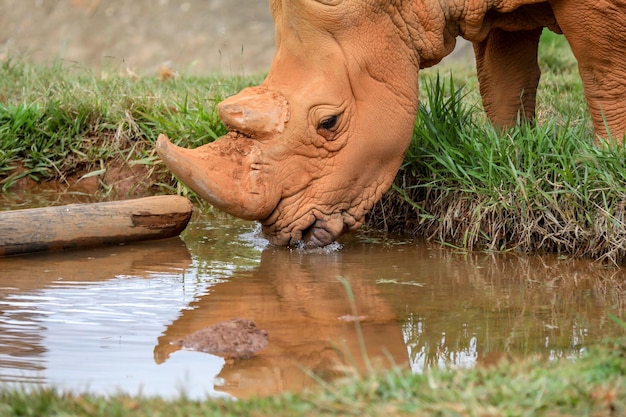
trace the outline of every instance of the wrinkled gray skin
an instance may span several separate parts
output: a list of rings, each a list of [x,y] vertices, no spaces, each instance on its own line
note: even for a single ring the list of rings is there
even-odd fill
[[[199,195],[217,207],[236,216],[261,221],[264,235],[274,244],[316,246],[328,245],[344,232],[354,230],[362,224],[365,215],[390,187],[409,144],[418,107],[418,70],[435,64],[453,50],[457,35],[473,41],[483,104],[492,123],[503,128],[514,123],[519,113],[531,119],[534,115],[536,87],[540,76],[536,57],[539,37],[543,27],[565,33],[579,62],[587,99],[597,131],[605,136],[603,116],[614,135],[623,135],[626,125],[623,104],[626,100],[626,0],[565,0],[559,1],[519,0],[485,1],[437,0],[392,1],[374,0],[270,0],[276,31],[276,53],[266,80],[260,86],[247,89],[219,104],[219,114],[230,133],[213,143],[191,150],[175,147],[162,134],[156,149],[169,168]],[[606,27],[622,28],[607,32]]]

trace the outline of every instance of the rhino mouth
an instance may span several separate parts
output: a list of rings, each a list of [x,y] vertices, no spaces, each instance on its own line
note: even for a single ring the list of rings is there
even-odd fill
[[[308,249],[322,247],[326,246],[334,242],[341,235],[349,231],[356,229],[362,224],[348,213],[341,213],[323,214],[318,210],[313,210],[284,228],[271,221],[262,222],[263,229],[261,233],[273,244],[279,246],[288,246],[294,248],[304,248]]]
[[[311,225],[302,231],[302,239],[291,239],[289,245],[290,246],[309,248],[314,248],[327,246],[335,241],[337,237],[345,232],[345,227],[338,233],[332,231],[328,226],[325,220],[317,220]]]

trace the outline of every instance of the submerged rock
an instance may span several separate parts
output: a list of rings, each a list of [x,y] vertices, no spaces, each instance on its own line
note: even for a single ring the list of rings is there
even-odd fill
[[[265,348],[268,342],[268,335],[267,331],[259,329],[253,321],[248,319],[234,318],[229,320],[217,323],[202,329],[174,342],[174,344],[190,350],[200,351],[217,355],[230,359],[245,359],[249,358],[262,349]]]

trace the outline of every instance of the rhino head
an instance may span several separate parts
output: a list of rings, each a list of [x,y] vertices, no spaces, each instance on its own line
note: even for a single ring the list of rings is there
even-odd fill
[[[410,141],[417,110],[419,59],[398,23],[390,17],[398,11],[383,10],[372,2],[345,2],[338,0],[271,0],[271,6],[276,32],[276,51],[269,73],[261,85],[246,89],[218,104],[218,112],[229,133],[212,143],[193,149],[179,148],[161,134],[157,143],[157,152],[171,171],[201,197],[219,209],[243,219],[258,220],[267,239],[277,245],[325,246],[345,232],[355,230],[363,223],[365,215],[390,187]]]

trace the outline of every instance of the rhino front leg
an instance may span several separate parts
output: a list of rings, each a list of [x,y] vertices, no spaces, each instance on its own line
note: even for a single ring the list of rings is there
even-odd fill
[[[492,124],[497,127],[504,128],[514,125],[518,118],[518,114],[530,120],[535,117],[536,93],[540,75],[540,71],[537,61],[538,44],[542,29],[538,29],[523,31],[505,31],[501,29],[492,29],[486,38],[482,41],[473,43],[476,59],[477,71],[481,94],[484,108]]]

